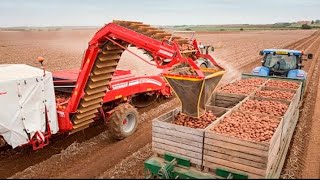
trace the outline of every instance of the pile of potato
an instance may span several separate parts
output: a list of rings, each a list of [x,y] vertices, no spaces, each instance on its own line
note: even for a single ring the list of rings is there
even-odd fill
[[[218,89],[218,92],[221,92],[233,94],[248,95],[252,92],[256,90],[258,85],[259,86],[262,85],[267,80],[260,78],[250,78],[246,79],[242,79],[230,84],[228,84]]]
[[[284,115],[286,112],[288,108],[288,105],[282,102],[277,101],[255,100],[249,100],[240,106],[239,110],[255,113],[267,115],[280,117]]]
[[[271,80],[265,84],[267,85],[265,86],[270,87],[284,88],[287,89],[297,89],[299,88],[299,84],[295,82],[282,81],[278,80]]]
[[[255,115],[251,115],[240,112],[234,112],[229,116],[225,118],[215,127],[211,129],[211,131],[222,134],[230,135],[231,136],[246,140],[249,140],[259,142],[268,142],[270,141],[280,122],[280,119],[278,118],[263,117],[259,117]]]
[[[228,84],[218,89],[217,92],[229,93],[231,94],[248,95],[255,90],[256,90],[257,87],[253,86],[249,86],[245,87],[240,84],[236,84],[232,83],[233,84]]]
[[[185,115],[180,113],[176,116],[174,122],[173,120],[173,124],[184,126],[192,128],[196,128],[203,129],[210,125],[211,123],[217,119],[217,117],[211,112],[213,111],[209,111],[207,112],[199,118],[196,118]]]
[[[172,74],[187,75],[197,76],[197,74],[194,69],[191,68],[189,64],[185,63],[183,63],[173,66],[172,70],[171,68],[169,72]]]
[[[236,83],[241,84],[243,86],[259,86],[266,82],[268,80],[261,78],[249,78],[245,79],[242,79],[235,82]]]
[[[65,109],[67,105],[67,103],[70,99],[71,94],[67,93],[57,92],[55,92],[56,98],[56,104],[57,108],[61,109]]]
[[[257,91],[255,95],[258,97],[270,98],[281,99],[291,100],[293,97],[295,93],[287,91],[273,90],[260,90],[258,91]]]
[[[190,50],[194,50],[195,49],[193,45],[191,44],[181,44],[183,45],[179,45],[180,52],[181,51]]]

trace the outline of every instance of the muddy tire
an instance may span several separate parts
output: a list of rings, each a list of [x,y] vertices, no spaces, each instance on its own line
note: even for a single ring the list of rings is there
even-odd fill
[[[2,147],[6,145],[6,142],[2,136],[0,136],[0,147]]]
[[[131,105],[127,103],[123,103],[114,108],[114,112],[111,114],[110,118],[109,127],[110,131],[114,137],[114,138],[119,139],[123,139],[129,136],[135,132],[137,128],[139,120],[139,115],[137,109],[135,108]]]

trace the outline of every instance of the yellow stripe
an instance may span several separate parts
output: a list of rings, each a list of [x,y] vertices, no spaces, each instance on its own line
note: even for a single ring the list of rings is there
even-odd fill
[[[163,75],[167,78],[172,79],[182,80],[197,81],[202,81],[203,79],[189,77],[175,76],[167,75]]]
[[[173,91],[178,98],[178,99],[180,102],[181,105],[182,103],[182,102],[180,98],[177,93],[176,93],[174,89],[171,85],[166,78],[164,78],[167,83]]]
[[[201,88],[200,95],[199,93],[197,108],[197,114],[198,116],[196,117],[200,117],[200,107],[199,109],[200,105],[200,100],[203,92],[205,81],[203,81]]]
[[[212,73],[216,72],[221,71],[220,69],[218,70],[210,68],[201,68],[199,69],[203,72],[214,72]]]
[[[226,72],[224,71],[219,71],[219,72],[209,75],[205,77],[206,79],[215,77],[220,76],[221,76]]]

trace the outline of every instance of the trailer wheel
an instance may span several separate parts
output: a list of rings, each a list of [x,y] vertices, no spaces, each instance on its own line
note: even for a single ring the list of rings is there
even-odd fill
[[[137,128],[138,124],[139,115],[137,109],[135,108],[131,105],[127,103],[123,103],[114,108],[114,112],[111,114],[110,119],[109,127],[112,134],[116,139],[123,139],[129,136],[135,132]]]

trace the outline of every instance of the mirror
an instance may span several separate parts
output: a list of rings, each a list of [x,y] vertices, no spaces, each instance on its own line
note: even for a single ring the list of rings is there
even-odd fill
[[[214,52],[215,50],[215,48],[213,47],[211,47],[211,51]]]
[[[308,59],[313,59],[313,54],[309,53],[307,56]]]
[[[263,51],[260,51],[259,54],[260,55],[262,56],[264,54]]]

